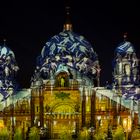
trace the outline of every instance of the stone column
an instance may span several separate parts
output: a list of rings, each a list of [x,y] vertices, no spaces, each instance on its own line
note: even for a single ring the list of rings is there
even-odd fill
[[[43,92],[42,85],[39,90],[39,99],[40,113],[40,126],[43,127],[44,127],[44,112],[43,99],[44,99],[43,94]]]
[[[34,96],[35,89],[32,88],[31,93],[30,107],[31,112],[30,110],[31,114],[31,127],[34,126],[35,114],[35,96],[34,98],[35,94]]]
[[[95,127],[96,126],[95,122],[96,124],[95,119],[96,105],[96,91],[94,89],[91,96],[91,120],[90,124],[91,122],[91,127]]]
[[[86,124],[86,99],[85,90],[85,86],[83,89],[82,102],[82,126],[83,128]]]
[[[112,98],[116,98],[113,102],[112,108],[113,106],[112,110],[113,114],[113,127],[116,128],[117,126],[117,119],[118,113],[118,109],[117,96],[116,96]]]
[[[79,133],[79,113],[76,113],[76,133],[75,131],[76,135]]]

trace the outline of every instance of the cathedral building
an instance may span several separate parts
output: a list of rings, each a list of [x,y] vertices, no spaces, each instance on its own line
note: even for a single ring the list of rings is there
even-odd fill
[[[139,80],[140,82],[139,71],[139,60],[137,57],[134,47],[127,39],[126,34],[124,35],[124,39],[122,43],[118,45],[114,51],[113,70],[112,77],[113,81],[111,85],[100,86],[100,73],[101,69],[98,57],[93,47],[84,36],[78,34],[73,31],[72,24],[68,18],[64,24],[63,31],[49,39],[42,49],[40,56],[37,57],[36,67],[33,75],[31,78],[31,85],[29,89],[19,89],[15,79],[18,68],[13,51],[5,45],[0,46],[0,128],[6,126],[13,129],[13,130],[20,126],[25,129],[29,127],[36,126],[42,128],[47,128],[48,138],[58,138],[65,131],[77,134],[84,128],[97,130],[100,126],[107,132],[109,128],[114,129],[119,125],[122,125],[125,131],[131,132],[133,127],[136,127],[140,122],[140,102],[139,104],[140,95]],[[69,11],[67,11],[67,16],[69,16]]]

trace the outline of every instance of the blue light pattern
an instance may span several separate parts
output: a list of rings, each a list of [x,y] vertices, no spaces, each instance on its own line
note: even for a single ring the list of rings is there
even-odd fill
[[[115,58],[113,62],[114,73],[113,77],[115,88],[121,90],[121,93],[124,98],[129,99],[139,100],[140,98],[140,90],[138,90],[139,88],[140,83],[139,72],[139,60],[137,58],[136,53],[134,47],[130,42],[126,41],[120,43],[116,49],[115,52]]]
[[[93,48],[89,42],[82,36],[76,34],[71,31],[64,31],[62,32],[61,32],[57,35],[53,36],[45,45],[42,50],[41,54],[37,59],[37,66],[35,72],[36,74],[39,73],[43,75],[43,77],[48,78],[49,78],[50,73],[52,73],[54,74],[59,66],[61,64],[65,65],[72,69],[74,69],[78,71],[82,74],[89,76],[91,79],[91,75],[94,76],[96,75],[99,65],[97,55],[94,51]]]
[[[125,41],[121,43],[120,43],[116,49],[115,51],[116,55],[117,53],[121,55],[122,56],[123,56],[127,53],[134,53],[135,51],[134,47],[130,42],[126,41]]]
[[[8,89],[11,88],[15,91],[17,88],[17,84],[15,80],[15,76],[17,72],[19,70],[19,66],[18,68],[15,58],[15,56],[13,52],[13,51],[4,44],[3,46],[0,46],[0,94],[2,94],[3,98],[3,100],[7,98],[9,96]]]

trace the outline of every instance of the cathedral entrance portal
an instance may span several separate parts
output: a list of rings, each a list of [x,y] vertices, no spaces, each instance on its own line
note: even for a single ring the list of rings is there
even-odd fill
[[[53,111],[50,115],[51,115],[51,138],[56,139],[66,137],[64,136],[71,137],[72,133],[77,133],[77,132],[79,129],[79,114],[74,110],[73,106],[71,106],[68,104],[62,104],[60,105],[55,107]]]

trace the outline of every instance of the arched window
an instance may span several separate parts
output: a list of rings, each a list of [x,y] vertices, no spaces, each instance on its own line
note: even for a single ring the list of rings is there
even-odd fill
[[[69,77],[68,73],[64,72],[60,72],[60,73],[56,75],[56,79],[55,83],[56,87],[68,87],[69,85]]]

